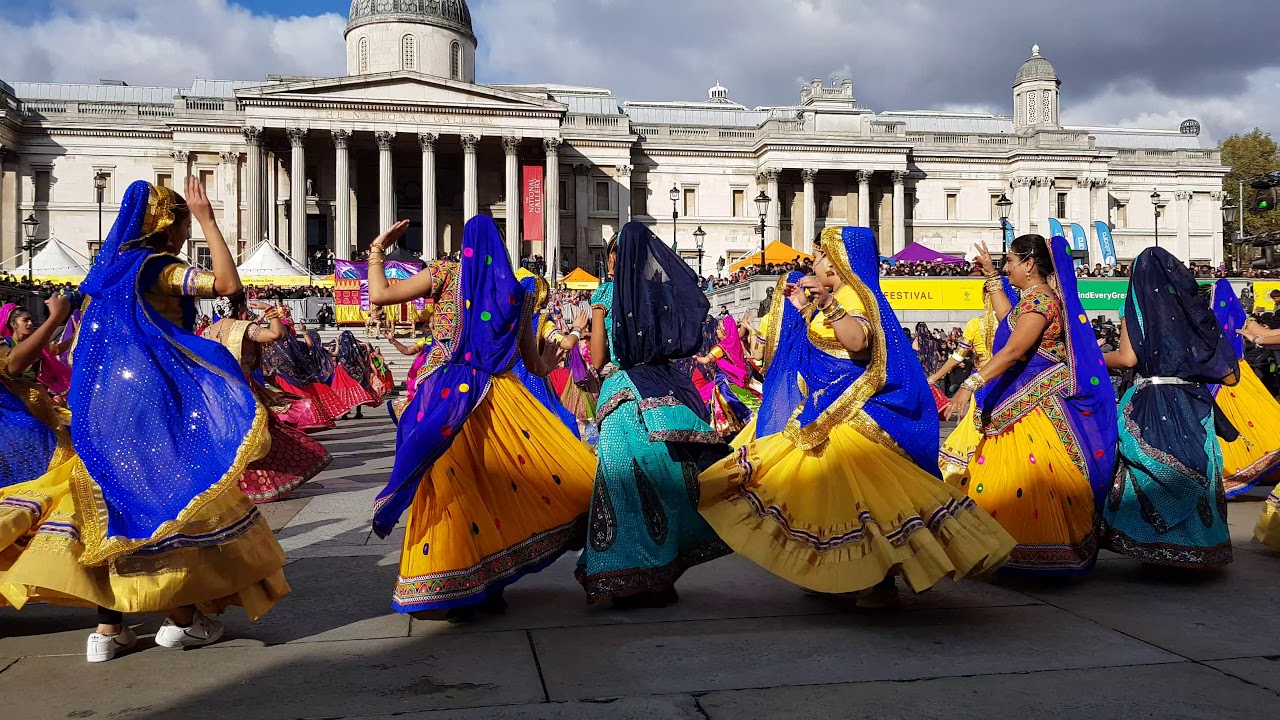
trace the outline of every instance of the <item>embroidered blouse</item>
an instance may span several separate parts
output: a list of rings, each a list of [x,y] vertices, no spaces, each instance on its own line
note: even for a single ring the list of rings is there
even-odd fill
[[[1046,288],[1038,288],[1029,293],[1026,293],[1012,309],[1007,320],[1014,328],[1021,315],[1028,313],[1036,313],[1045,317],[1048,324],[1040,340],[1037,351],[1044,353],[1058,362],[1067,362],[1067,353],[1061,303],[1055,294]]]

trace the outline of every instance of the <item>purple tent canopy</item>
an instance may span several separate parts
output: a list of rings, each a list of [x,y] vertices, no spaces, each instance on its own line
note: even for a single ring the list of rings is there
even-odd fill
[[[913,243],[892,257],[896,260],[902,262],[926,262],[952,264],[959,264],[965,262],[964,258],[959,258],[934,251],[918,243]]]

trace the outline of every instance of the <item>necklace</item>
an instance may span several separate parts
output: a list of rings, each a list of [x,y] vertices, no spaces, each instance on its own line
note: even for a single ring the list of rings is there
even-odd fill
[[[1042,282],[1025,289],[1020,292],[1021,296],[1026,296],[1030,294],[1035,289],[1046,285],[1046,283]]]

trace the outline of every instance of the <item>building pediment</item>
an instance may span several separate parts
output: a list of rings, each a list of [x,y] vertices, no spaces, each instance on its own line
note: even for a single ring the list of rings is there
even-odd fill
[[[311,106],[317,104],[357,104],[430,108],[441,107],[495,111],[565,113],[567,106],[549,99],[407,71],[380,74],[295,81],[244,89],[236,92],[238,100],[246,104]]]

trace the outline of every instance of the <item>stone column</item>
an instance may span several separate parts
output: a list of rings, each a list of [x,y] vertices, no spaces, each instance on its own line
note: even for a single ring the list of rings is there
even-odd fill
[[[620,165],[615,167],[616,178],[618,185],[618,225],[615,231],[620,231],[623,226],[631,220],[631,188],[630,179],[632,171],[632,167],[628,165]]]
[[[587,235],[589,226],[588,215],[590,204],[590,166],[586,164],[575,164],[573,168],[575,179],[575,250],[574,265],[581,266],[589,253],[589,247]]]
[[[1035,219],[1039,234],[1047,238],[1051,237],[1048,221],[1049,218],[1054,216],[1056,209],[1053,202],[1052,191],[1054,180],[1053,176],[1042,176],[1036,179],[1039,186],[1039,195],[1038,206],[1039,217]]]
[[[0,152],[0,264],[17,255],[20,242],[18,190],[19,183],[17,173],[18,159],[16,152],[3,148]]]
[[[816,203],[814,182],[818,171],[814,169],[808,168],[801,171],[802,176],[804,197],[803,227],[801,235],[801,250],[806,253],[812,254],[814,245],[814,236],[816,225]]]
[[[552,267],[552,248],[558,248],[560,241],[559,217],[560,213],[559,200],[559,164],[558,149],[562,140],[553,137],[544,139],[543,143],[546,155],[544,194],[545,240],[541,253],[532,252],[543,256],[549,267],[548,275],[550,280],[554,281],[558,279],[558,268]]]
[[[181,193],[185,192],[185,182],[190,173],[189,167],[190,153],[184,150],[175,150],[170,153],[174,163],[173,183],[175,191]]]
[[[866,170],[858,170],[855,174],[858,185],[858,209],[857,226],[864,227],[870,227],[871,214],[870,210],[871,206],[871,201],[870,182],[872,175],[872,171]]]
[[[348,130],[339,129],[330,131],[335,150],[336,185],[335,200],[336,215],[335,220],[335,257],[342,260],[350,260],[352,252],[351,193],[350,158],[349,145],[351,134]]]
[[[438,232],[435,153],[435,143],[438,138],[436,133],[418,133],[418,140],[422,155],[422,223],[423,261],[430,262],[437,259]]]
[[[520,225],[521,205],[518,150],[521,138],[513,136],[504,136],[502,140],[505,157],[505,204],[506,210],[505,225],[507,250],[513,267],[520,267],[521,247]]]
[[[893,185],[892,213],[893,217],[893,226],[892,246],[895,254],[904,250],[907,244],[906,240],[905,219],[905,181],[908,173],[904,171],[894,171],[891,176]]]
[[[305,266],[307,261],[307,235],[305,157],[305,146],[308,130],[301,128],[287,128],[287,135],[291,146],[290,235],[290,254],[293,259]]]
[[[1211,230],[1211,261],[1215,269],[1224,262],[1223,219],[1220,209],[1226,193],[1220,191],[1210,192],[1210,199],[1214,202],[1215,210],[1211,215],[1212,219]]]
[[[478,202],[478,193],[477,148],[480,137],[473,134],[465,134],[461,137],[464,159],[464,222],[468,221],[479,213]]]
[[[246,250],[262,242],[263,194],[262,184],[263,172],[261,137],[261,128],[250,126],[243,129],[243,134],[247,148],[246,183],[245,193],[247,202],[245,221],[242,235],[242,239],[246,242]]]
[[[239,152],[221,152],[219,156],[222,164],[221,173],[221,197],[223,208],[222,218],[220,226],[231,250],[233,256],[238,256],[238,248],[237,241],[241,236],[239,224]]]
[[[396,133],[386,131],[379,131],[374,133],[379,152],[379,233],[395,223],[395,207],[392,144]]]
[[[1030,177],[1015,177],[1012,181],[1014,188],[1013,208],[1014,214],[1014,230],[1015,236],[1031,233],[1030,194],[1030,190],[1034,179]]]
[[[1177,224],[1176,233],[1176,246],[1174,254],[1185,264],[1192,258],[1189,232],[1190,218],[1190,202],[1193,194],[1188,191],[1178,191],[1174,194],[1177,205],[1176,220]]]
[[[768,168],[763,171],[767,185],[766,193],[772,199],[768,207],[766,222],[766,244],[780,240],[780,223],[782,198],[780,196],[778,182],[780,170],[776,168]]]
[[[279,189],[280,171],[280,160],[277,152],[268,148],[266,155],[267,164],[266,181],[266,199],[265,206],[267,239],[276,247],[288,251],[287,244],[282,247],[279,230],[279,205],[280,193]]]

